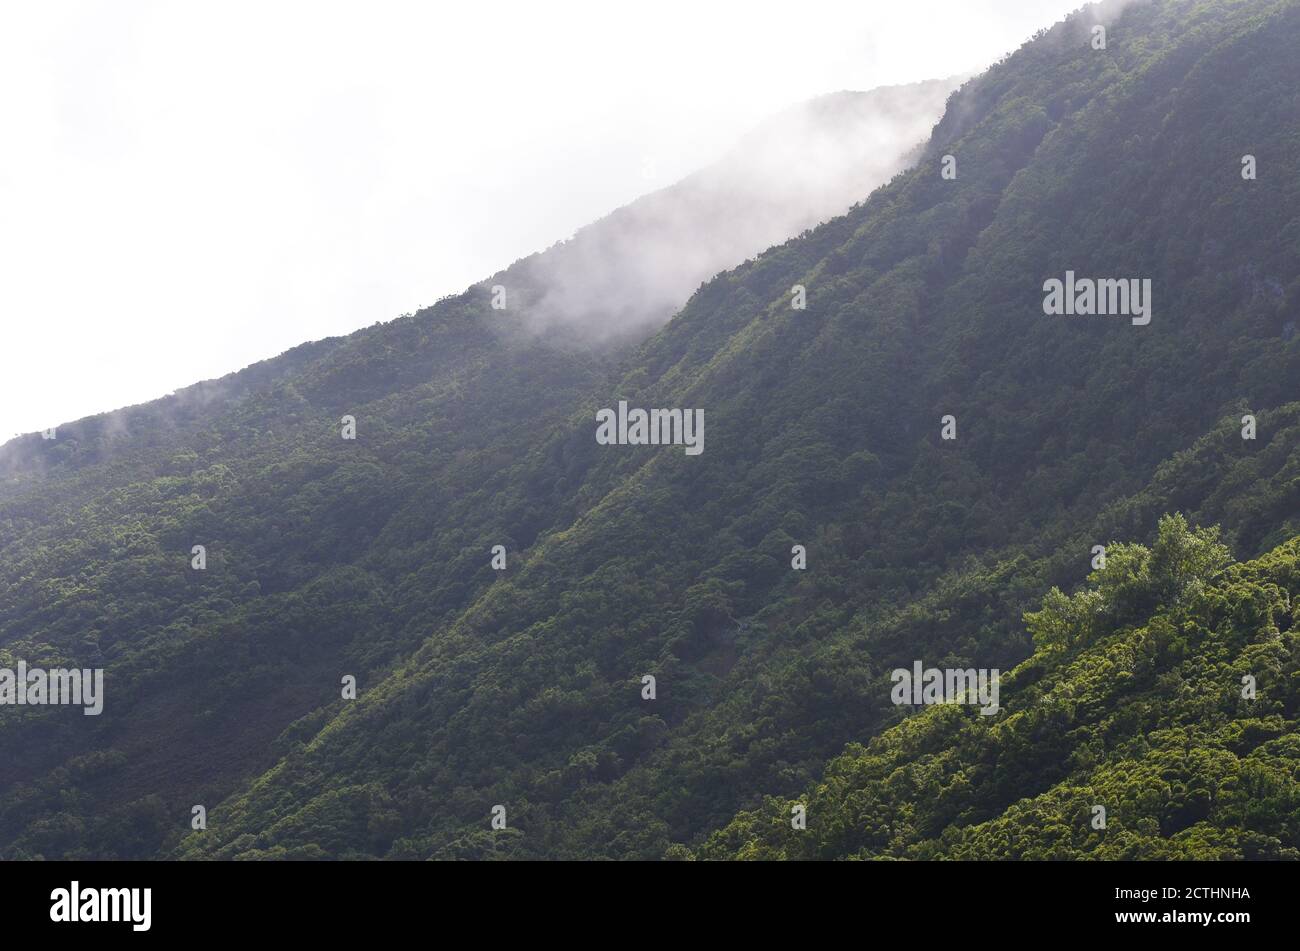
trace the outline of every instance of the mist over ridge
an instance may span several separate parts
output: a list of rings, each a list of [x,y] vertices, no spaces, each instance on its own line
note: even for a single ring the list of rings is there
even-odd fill
[[[465,293],[486,295],[490,286],[505,286],[510,306],[503,312],[490,312],[487,328],[509,344],[527,347],[545,343],[580,351],[634,345],[664,324],[702,282],[817,224],[844,213],[915,160],[962,76],[911,84],[826,94],[783,110],[755,128],[715,163],[613,211],[551,247],[522,259]],[[303,363],[372,331],[372,326],[344,336],[304,342],[288,351],[212,380],[200,381],[150,401],[70,421],[51,421],[52,431],[85,443],[125,444],[201,418],[295,371]],[[0,475],[46,470],[44,453],[64,449],[34,432],[0,443]],[[438,313],[436,304],[418,313]]]
[[[810,228],[844,213],[914,161],[963,76],[918,83],[828,94],[786,109],[755,128],[717,162],[668,187],[642,197],[587,226],[543,252],[520,261],[484,283],[522,289],[518,324],[530,336],[561,331],[561,336],[600,346],[637,340],[661,326],[704,280]]]

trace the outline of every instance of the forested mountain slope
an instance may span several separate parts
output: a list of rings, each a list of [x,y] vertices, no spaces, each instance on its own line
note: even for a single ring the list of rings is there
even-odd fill
[[[1300,5],[1293,0],[1159,1],[1086,10],[1041,35],[958,91],[915,167],[839,218],[707,282],[671,322],[607,375],[557,395],[555,426],[527,426],[512,416],[533,392],[506,373],[462,404],[453,385],[418,405],[397,396],[357,416],[382,438],[341,444],[330,415],[303,429],[294,463],[264,458],[264,489],[201,525],[276,541],[275,562],[234,559],[197,583],[180,567],[133,611],[165,602],[192,630],[135,647],[137,663],[166,684],[181,671],[204,717],[186,739],[250,738],[247,703],[294,682],[309,712],[274,739],[265,772],[253,781],[207,780],[208,829],[189,832],[190,786],[141,788],[107,817],[94,797],[149,753],[117,746],[106,711],[101,755],[27,771],[0,803],[4,855],[171,854],[187,857],[642,857],[796,853],[751,810],[808,793],[847,743],[864,743],[903,716],[889,700],[889,670],[907,664],[1015,668],[1033,651],[1021,617],[1054,585],[1076,586],[1097,543],[1154,539],[1161,514],[1181,510],[1197,525],[1217,523],[1236,557],[1254,559],[1300,532],[1300,345],[1294,332],[1300,289],[1300,172],[1295,126]],[[633,407],[703,408],[705,448],[598,445],[594,414],[625,399]],[[1151,318],[1044,315],[1044,281],[1066,274],[1151,280]],[[966,826],[1002,815],[1006,791],[981,787],[915,827],[899,826],[895,854],[935,854],[944,819]],[[810,833],[801,856],[870,853],[851,788],[876,774],[833,766],[846,780],[823,800],[850,828]],[[70,653],[97,609],[70,581],[30,601]],[[442,441],[469,422],[501,435],[461,468],[444,460]],[[1198,833],[1247,849],[1234,813],[1208,811]],[[1273,855],[1295,848],[1294,826],[1275,826],[1248,848]],[[187,484],[175,544],[186,551],[202,498]],[[203,587],[255,585],[258,597],[241,603]],[[339,700],[339,676],[358,672],[359,698]],[[1068,734],[1052,754],[1087,768]],[[318,532],[310,500],[337,500]],[[961,833],[950,851],[994,851]],[[1245,153],[1259,158],[1258,179],[1240,177]],[[488,565],[495,544],[509,552],[504,573]],[[1107,25],[1107,48],[1092,48],[1092,25]],[[792,546],[807,547],[807,570],[792,569]],[[1240,438],[1244,414],[1256,417],[1257,438]],[[490,828],[493,806],[505,806],[507,829]],[[943,726],[967,710],[920,715]],[[791,307],[794,285],[807,288],[807,309]],[[656,677],[657,698],[643,700],[643,676]],[[941,417],[952,415],[956,439],[941,438]],[[1265,745],[1250,755],[1283,756],[1287,747]],[[329,489],[303,478],[319,464]]]
[[[418,314],[298,348],[220,380],[197,384],[162,400],[58,426],[51,441],[35,433],[0,446],[0,665],[105,666],[110,696],[102,718],[73,720],[49,709],[5,707],[0,722],[0,810],[6,809],[0,848],[17,836],[40,844],[11,854],[146,856],[174,831],[178,803],[214,802],[278,759],[276,739],[287,726],[339,696],[340,669],[364,680],[378,677],[420,643],[433,619],[450,619],[474,600],[494,577],[483,556],[489,539],[522,547],[563,514],[549,503],[553,486],[522,483],[517,474],[539,442],[608,372],[628,345],[668,318],[698,281],[753,251],[846,208],[903,165],[938,117],[953,80],[826,97],[791,109],[749,137],[718,165],[629,205],[564,242]],[[614,290],[625,275],[661,273],[632,259],[642,247],[681,248],[684,229],[709,247],[670,268],[655,300],[595,327],[578,290]],[[604,252],[586,277],[571,273],[574,250],[594,242]],[[770,169],[791,156],[814,165],[792,183],[774,180]],[[203,572],[191,570],[191,547],[203,544],[210,559]],[[356,418],[356,440],[341,440],[343,416]],[[509,289],[504,310],[491,307],[496,284]],[[791,127],[803,138],[775,134]]]
[[[1295,341],[1297,196],[1293,139],[1295,3],[1135,4],[1110,21],[1107,50],[1091,48],[1092,10],[1049,31],[960,91],[917,168],[848,215],[711,282],[544,448],[533,483],[563,472],[567,528],[543,534],[466,613],[431,635],[409,664],[336,717],[218,815],[217,828],[185,839],[182,855],[656,856],[701,837],[762,796],[801,792],[844,742],[869,736],[898,714],[888,701],[888,670],[919,656],[938,664],[1011,667],[1030,652],[1019,616],[1053,583],[1075,583],[1094,543],[1152,535],[1160,512],[1181,509],[1222,523],[1238,555],[1253,555],[1296,531]],[[709,444],[703,454],[596,445],[592,412],[622,398],[635,406],[705,408]],[[1153,320],[1045,317],[1042,282],[1067,271],[1152,278]],[[1269,155],[1269,179],[1242,180],[1240,155]],[[511,826],[499,835],[487,823],[492,805],[506,805]],[[1239,417],[1249,410],[1259,419],[1259,439],[1241,440]],[[792,544],[808,546],[808,571],[790,570]],[[958,439],[940,439],[940,416],[957,416]],[[808,287],[808,310],[791,309],[790,288]],[[657,676],[658,699],[641,699],[641,676]],[[957,179],[939,176],[944,154],[957,157]],[[1230,149],[1221,129],[1250,141]]]

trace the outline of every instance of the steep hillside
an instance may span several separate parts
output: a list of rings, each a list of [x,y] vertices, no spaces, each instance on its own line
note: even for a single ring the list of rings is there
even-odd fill
[[[686,297],[663,296],[615,334],[596,333],[584,311],[562,312],[548,289],[575,289],[565,278],[570,245],[559,245],[427,310],[341,338],[309,344],[224,379],[196,385],[166,399],[58,427],[53,441],[33,434],[0,447],[0,665],[104,666],[110,695],[102,717],[71,719],[63,710],[5,707],[0,722],[0,849],[17,839],[27,843],[5,854],[153,856],[175,831],[178,803],[217,802],[282,756],[294,721],[328,716],[343,671],[372,683],[480,596],[495,576],[484,557],[492,543],[528,548],[541,530],[563,524],[564,472],[534,476],[541,441],[608,372],[628,345]],[[583,231],[608,248],[599,280],[609,287],[631,268],[638,247],[682,242],[682,227],[712,248],[672,276],[696,274],[690,287],[768,234],[781,239],[815,221],[805,197],[766,173],[789,146],[768,132],[713,169],[636,203]],[[843,210],[890,174],[938,116],[951,81],[821,99],[781,119],[808,133],[803,157],[817,161],[826,215]],[[190,568],[192,546],[204,545],[209,559],[202,573]],[[492,309],[492,284],[508,284],[507,308]],[[356,440],[341,440],[343,416],[356,419]],[[865,140],[879,148],[865,168],[858,163]],[[725,214],[733,202],[762,219]]]
[[[1295,2],[1133,3],[1116,15],[1092,8],[1044,33],[959,92],[916,167],[849,214],[712,281],[530,457],[515,484],[550,487],[554,526],[520,549],[509,570],[453,621],[430,620],[424,645],[389,677],[299,727],[278,766],[213,813],[211,828],[182,841],[183,856],[385,855],[395,857],[658,856],[702,840],[743,809],[809,788],[830,756],[889,724],[888,670],[919,657],[940,665],[1012,668],[1031,653],[1019,616],[1053,584],[1071,585],[1095,543],[1154,536],[1158,514],[1179,509],[1222,524],[1235,554],[1251,558],[1297,532],[1296,312],[1299,289],[1295,57],[1300,11]],[[705,452],[597,445],[593,413],[625,399],[634,407],[703,407],[708,422]],[[1152,319],[1045,316],[1044,281],[1066,273],[1152,281]],[[1243,180],[1240,158],[1268,156],[1258,180]],[[491,831],[490,809],[506,805],[510,828]],[[792,545],[807,546],[808,570],[791,570]],[[1106,50],[1090,45],[1098,17],[1109,27]],[[791,308],[792,285],[807,286],[807,310]],[[1243,414],[1257,417],[1258,438],[1240,438]],[[957,439],[941,439],[941,416],[956,416]],[[643,675],[657,677],[657,699],[642,699]],[[942,178],[943,155],[956,157],[957,178]]]
[[[1300,4],[1293,0],[1158,1],[1085,8],[964,86],[952,99],[916,165],[843,216],[708,281],[665,327],[606,371],[552,345],[544,359],[488,319],[487,287],[499,282],[527,305],[502,320],[525,320],[539,289],[496,278],[424,315],[367,331],[293,377],[218,414],[187,456],[104,460],[4,504],[3,657],[109,661],[109,698],[102,718],[6,717],[0,732],[0,855],[457,858],[1009,853],[1002,839],[1029,815],[1012,807],[1005,778],[963,765],[1037,722],[1034,705],[1057,683],[1067,693],[1096,651],[1178,647],[1148,670],[1164,691],[1216,677],[1256,643],[1288,651],[1291,540],[1300,530],[1300,340],[1300,156],[1295,127]],[[1299,846],[1281,769],[1296,711],[1268,680],[1266,742],[1229,746],[1237,714],[1206,711],[1189,756],[1245,755],[1281,798],[1265,817],[1196,807],[1150,829],[1148,817],[1181,800],[1143,778],[1106,778],[1142,756],[1137,733],[1154,722],[1141,679],[1131,717],[1082,697],[1079,725],[1101,724],[1008,756],[1015,779],[1050,753],[1068,772],[1045,772],[1026,790],[1073,817],[1056,785],[1091,783],[1126,804],[1133,788],[1153,798],[1130,827],[1150,855],[1218,842],[1223,854],[1286,855]],[[1265,610],[1242,613],[1221,653],[1198,652],[1223,626],[1217,605],[1136,599],[1144,612],[1065,641],[1065,660],[1035,656],[1021,617],[1052,588],[1076,585],[1097,543],[1156,539],[1161,514],[1221,525],[1231,553],[1246,560],[1284,546],[1233,580],[1199,577],[1228,604],[1257,584]],[[909,664],[1017,668],[1007,687],[1012,709],[995,741],[955,734],[968,710],[934,710],[906,723],[890,698],[889,671]],[[619,405],[704,410],[704,451],[597,443],[596,412]],[[1045,315],[1044,283],[1067,275],[1150,280],[1150,318]],[[920,808],[890,787],[883,846],[860,821],[881,769],[902,762],[945,798]],[[836,821],[792,845],[767,826],[792,797],[809,797]],[[900,739],[926,727],[952,747],[935,767]],[[471,340],[489,333],[510,359],[477,360]],[[187,571],[190,544],[211,538],[208,570]],[[339,414],[356,413],[358,440],[339,440]],[[893,727],[866,765],[855,746]],[[208,829],[190,832],[191,804],[208,806]],[[154,476],[106,483],[113,466]],[[358,698],[340,698],[340,678],[357,675]],[[1258,179],[1241,178],[1243,154],[1259,159]],[[492,546],[506,547],[507,569],[491,569]],[[1106,48],[1091,45],[1096,22],[1107,26]],[[1243,415],[1255,417],[1256,439],[1242,439]],[[431,372],[461,347],[472,357]],[[508,827],[489,826],[499,804]]]

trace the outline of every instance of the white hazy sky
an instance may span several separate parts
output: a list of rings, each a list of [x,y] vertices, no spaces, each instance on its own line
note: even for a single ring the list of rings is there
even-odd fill
[[[797,0],[658,0],[654,2],[290,2],[19,2],[0,0],[0,439],[156,397],[271,356],[305,340],[340,334],[422,307],[562,238],[597,217],[714,159],[753,125],[790,104],[824,93],[921,80],[978,70],[1080,5],[1083,0]]]

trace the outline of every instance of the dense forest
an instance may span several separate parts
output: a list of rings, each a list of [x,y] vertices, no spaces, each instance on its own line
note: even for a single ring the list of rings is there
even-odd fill
[[[1163,519],[1153,546],[1118,545],[1088,586],[1069,597],[1056,588],[1025,618],[1037,650],[1001,683],[1005,716],[991,721],[962,703],[934,706],[831,761],[818,784],[803,793],[808,827],[794,832],[789,821],[792,803],[775,799],[735,820],[699,848],[699,858],[816,858],[820,857],[1004,859],[1215,859],[1300,858],[1300,737],[1294,725],[1300,709],[1300,635],[1294,623],[1300,588],[1300,538],[1254,561],[1235,565],[1213,530],[1191,531],[1182,517]]]
[[[317,344],[121,415],[83,421],[0,448],[0,665],[105,667],[105,713],[9,706],[0,717],[0,858],[1292,858],[1300,856],[1296,631],[1300,511],[1300,4],[1293,0],[1154,0],[1091,6],[1040,34],[955,92],[915,163],[844,214],[709,279],[648,339],[594,349],[573,335],[526,332],[545,294],[518,266],[416,314]],[[917,710],[892,703],[890,674],[919,660],[930,666],[1003,670],[1002,711],[990,718],[961,703]],[[623,400],[634,406],[703,408],[707,449],[597,444],[594,414]],[[1151,279],[1152,320],[1043,314],[1043,281],[1066,274]],[[191,569],[192,545],[206,547],[206,569]],[[806,806],[807,828],[791,827],[791,806]]]

